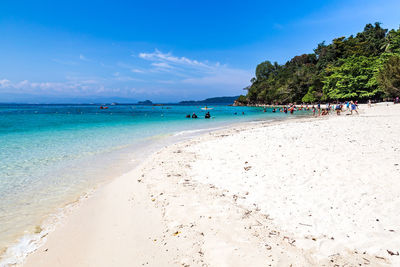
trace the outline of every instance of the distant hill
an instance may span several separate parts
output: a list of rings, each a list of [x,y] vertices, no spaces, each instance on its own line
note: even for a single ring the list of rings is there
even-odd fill
[[[193,101],[195,100],[189,101],[183,101],[179,102],[179,104],[184,105],[206,104],[233,104],[234,102],[239,96],[226,96],[222,97],[218,97],[208,98],[204,100],[198,101]]]
[[[152,105],[153,103],[153,102],[149,100],[144,100],[146,101],[138,101],[138,103],[136,104],[143,105]]]

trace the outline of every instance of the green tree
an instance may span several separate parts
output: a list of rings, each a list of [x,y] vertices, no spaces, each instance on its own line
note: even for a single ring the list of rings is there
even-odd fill
[[[256,78],[258,81],[263,80],[268,78],[270,74],[274,72],[276,69],[277,63],[273,64],[269,61],[267,61],[260,63],[256,68]]]
[[[397,86],[397,60],[390,58],[396,54],[400,55],[400,29],[389,31],[381,27],[380,23],[367,24],[361,32],[347,37],[334,38],[330,44],[320,43],[312,54],[305,54],[294,57],[282,65],[265,61],[258,65],[255,72],[255,78],[251,79],[251,84],[247,89],[247,101],[252,104],[277,102],[281,103],[296,102],[312,102],[321,100],[356,99],[380,98],[386,93],[391,95]]]
[[[386,38],[386,34],[388,30],[381,28],[380,23],[376,22],[374,25],[370,24],[366,25],[363,32],[357,34],[356,39],[357,37],[360,47],[360,54],[367,56],[379,56],[383,51],[384,53]]]
[[[247,97],[243,95],[240,95],[237,100],[238,102],[243,104],[247,104]]]
[[[383,92],[379,86],[376,79],[376,75],[378,71],[378,57],[354,56],[348,58],[340,60],[340,66],[334,67],[327,70],[327,75],[323,81],[324,84],[323,89],[325,99],[335,100],[379,98],[383,95]]]
[[[391,97],[395,97],[400,95],[400,55],[396,54],[394,54],[386,61],[377,76],[377,79],[379,83],[383,89],[386,95]]]
[[[386,41],[385,51],[389,53],[400,53],[400,28],[396,31],[397,30],[392,30],[387,34]]]
[[[314,103],[320,100],[322,95],[322,93],[321,92],[317,90],[316,86],[312,85],[313,86],[310,86],[307,92],[302,99],[302,102],[307,103]]]

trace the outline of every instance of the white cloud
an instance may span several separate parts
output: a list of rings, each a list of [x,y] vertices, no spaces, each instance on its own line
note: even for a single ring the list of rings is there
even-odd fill
[[[174,67],[169,64],[165,62],[155,62],[157,63],[152,63],[151,65],[158,68],[167,69],[171,69]]]
[[[116,81],[125,83],[134,82],[144,82],[142,80],[120,74],[119,72],[115,72],[109,79],[102,79],[98,80],[92,79],[80,79],[76,77],[67,77],[67,80],[62,82],[34,82],[26,80],[18,81],[14,82],[7,79],[0,79],[0,93],[27,94],[38,95],[77,96],[91,96],[95,94],[129,96],[131,92],[129,88],[119,88],[114,86]]]
[[[145,59],[146,60],[162,62],[167,62],[173,65],[182,65],[200,67],[205,68],[209,68],[210,66],[202,62],[200,62],[196,60],[192,60],[186,57],[178,57],[174,56],[170,53],[163,53],[157,49],[152,53],[139,53],[139,58]]]
[[[2,79],[1,81],[0,79],[0,88],[5,88],[9,87],[11,83],[10,81],[6,79]]]
[[[136,81],[141,82],[144,80],[135,78],[128,76],[119,76],[115,78],[115,80],[125,82],[132,81]]]
[[[220,64],[219,62],[213,63],[206,61],[200,61],[184,57],[175,56],[171,53],[164,53],[156,49],[153,53],[140,53],[139,58],[149,61],[151,66],[156,68],[149,70],[150,72],[167,71],[169,75],[178,77],[178,79],[168,79],[168,83],[179,83],[196,85],[221,86],[231,86],[235,88],[242,88],[248,85],[250,80],[253,75],[251,71],[229,67],[229,66]],[[161,83],[166,83],[163,79],[158,82]]]
[[[139,69],[131,69],[131,72],[136,73],[144,73],[144,71]]]
[[[43,94],[50,94],[55,93],[72,94],[88,92],[96,89],[102,86],[95,80],[65,81],[67,82],[33,82],[26,80],[15,82],[5,79],[0,80],[0,89],[2,89],[2,92],[16,93]]]
[[[134,66],[133,65],[122,62],[118,62],[117,65],[117,67],[124,68],[124,69],[128,69],[133,73],[145,73],[145,70],[138,68],[137,68]]]
[[[73,96],[108,95],[117,94],[123,96],[129,96],[141,94],[149,97],[153,96],[173,98],[175,96],[208,94],[218,95],[222,93],[227,94],[237,94],[241,89],[249,84],[249,80],[252,76],[252,71],[234,68],[223,64],[197,60],[186,57],[182,57],[176,56],[171,53],[163,53],[156,49],[153,53],[140,53],[138,58],[142,59],[143,62],[137,62],[138,65],[134,65],[118,62],[108,77],[81,76],[79,72],[71,74],[61,81],[31,81],[27,80],[13,81],[6,79],[0,79],[0,93],[8,93],[42,95]],[[144,73],[146,78],[138,79],[134,73]],[[81,53],[80,60],[89,60]]]
[[[82,54],[80,54],[79,57],[80,60],[85,61],[90,61]]]

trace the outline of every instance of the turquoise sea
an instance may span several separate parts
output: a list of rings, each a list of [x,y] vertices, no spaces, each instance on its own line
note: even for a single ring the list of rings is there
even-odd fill
[[[157,106],[115,105],[101,110],[99,105],[10,105],[2,104],[0,108],[0,253],[4,255],[7,247],[14,246],[13,254],[22,255],[29,247],[29,242],[23,238],[37,231],[47,215],[56,213],[64,206],[100,183],[117,176],[131,169],[150,153],[163,146],[211,129],[223,127],[235,123],[258,120],[281,119],[292,116],[278,112],[273,114],[269,108],[265,113],[262,108],[244,107],[233,107],[221,105],[211,106],[211,119],[204,119],[205,112],[198,106],[187,106],[171,105]],[[198,114],[198,119],[185,118],[185,114]],[[295,115],[304,115],[307,113],[299,111]]]

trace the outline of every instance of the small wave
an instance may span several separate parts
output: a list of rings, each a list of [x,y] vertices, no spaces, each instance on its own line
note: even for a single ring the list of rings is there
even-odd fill
[[[4,267],[20,265],[22,264],[27,255],[33,252],[45,241],[45,237],[47,236],[48,232],[47,230],[43,230],[37,234],[28,234],[23,236],[18,242],[18,243],[8,248],[3,256],[0,262],[0,267]]]
[[[63,218],[84,199],[88,198],[94,191],[94,188],[92,190],[79,197],[76,201],[71,202],[63,207],[53,214],[49,215],[45,221],[42,225],[37,227],[38,230],[37,233],[31,233],[23,235],[18,241],[17,243],[11,246],[6,249],[4,254],[0,256],[0,267],[21,266],[28,255],[34,252],[45,243],[47,237],[49,233],[53,231]]]
[[[175,133],[174,136],[178,136],[194,134],[208,131],[219,130],[217,129],[221,129],[224,127],[216,127],[214,128],[208,128],[192,130],[186,130]]]

